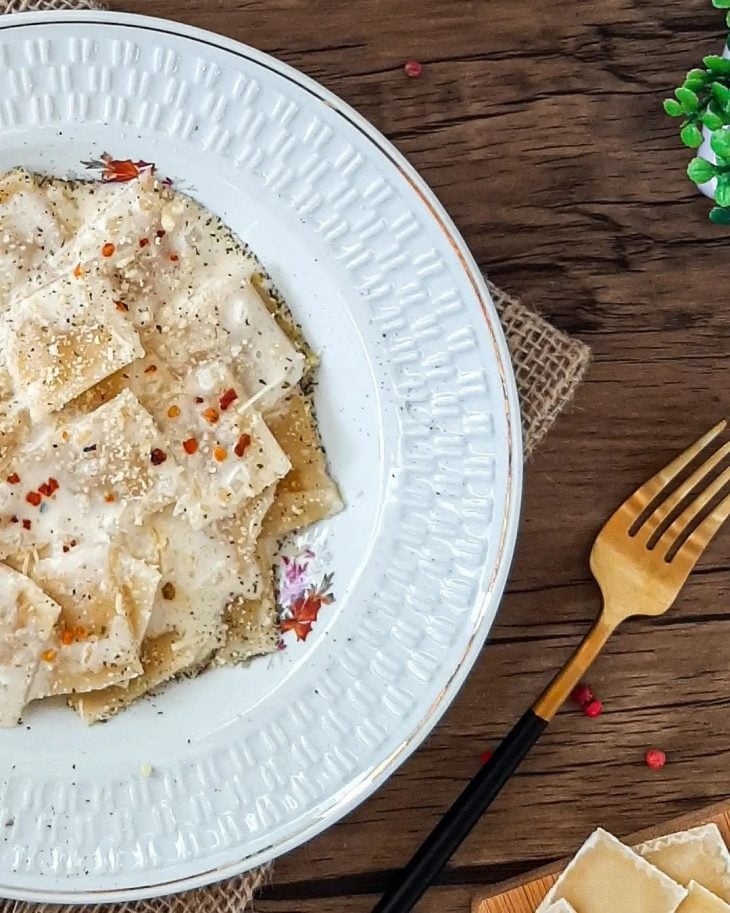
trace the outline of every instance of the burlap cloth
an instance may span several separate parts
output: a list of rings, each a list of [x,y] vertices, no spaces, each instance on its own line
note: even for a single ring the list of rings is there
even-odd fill
[[[511,297],[493,284],[488,283],[503,326],[512,357],[520,401],[526,459],[543,438],[559,414],[570,401],[589,364],[590,351],[586,345],[555,328],[534,310]],[[244,913],[258,890],[270,880],[272,867],[266,866],[209,887],[146,901],[86,906],[83,912],[99,909],[106,913]],[[95,0],[0,0],[0,14],[47,9],[75,9],[104,8]],[[64,905],[52,905],[0,900],[0,913],[76,913],[80,908]]]

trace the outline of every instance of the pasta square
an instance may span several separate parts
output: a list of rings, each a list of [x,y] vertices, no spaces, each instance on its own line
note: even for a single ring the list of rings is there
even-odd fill
[[[69,273],[13,303],[5,318],[0,341],[15,394],[21,404],[30,410],[31,418],[38,420],[58,410],[92,386],[144,354],[137,334],[129,321],[114,308],[112,291],[106,282],[92,277]]]
[[[33,578],[61,607],[59,622],[49,646],[47,658],[40,666],[32,682],[29,697],[35,699],[51,695],[89,691],[128,680],[142,673],[139,657],[140,644],[148,623],[160,578],[159,572],[109,546],[80,546],[60,555],[38,561],[32,571]]]
[[[60,606],[45,593],[28,577],[4,564],[0,564],[0,728],[16,725],[26,703],[30,686],[61,610]]]

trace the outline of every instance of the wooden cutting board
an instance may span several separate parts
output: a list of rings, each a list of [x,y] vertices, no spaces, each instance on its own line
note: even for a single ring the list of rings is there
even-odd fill
[[[533,913],[569,860],[563,861],[514,880],[493,886],[487,891],[475,896],[472,907],[472,913]],[[726,842],[730,847],[730,799],[691,814],[670,820],[660,826],[631,835],[623,841],[629,845],[636,845],[645,841],[704,824],[713,823],[717,824]]]

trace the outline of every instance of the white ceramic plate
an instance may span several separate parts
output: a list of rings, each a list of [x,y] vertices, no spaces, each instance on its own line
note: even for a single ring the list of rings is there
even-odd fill
[[[18,165],[62,175],[90,175],[80,163],[109,152],[119,159],[145,159],[224,218],[257,252],[286,296],[323,361],[317,403],[324,440],[348,505],[346,512],[294,544],[304,557],[284,600],[307,585],[319,588],[329,573],[335,602],[323,605],[305,643],[287,633],[285,650],[243,668],[210,671],[195,681],[177,682],[105,725],[87,728],[64,706],[34,708],[21,728],[0,733],[0,895],[41,901],[99,901],[151,896],[204,884],[251,868],[311,838],[362,801],[417,747],[447,707],[477,656],[495,616],[513,548],[521,483],[519,413],[509,359],[494,307],[474,262],[450,219],[411,167],[367,122],[316,83],[260,52],[209,33],[153,18],[91,12],[4,16],[0,28],[0,169]]]

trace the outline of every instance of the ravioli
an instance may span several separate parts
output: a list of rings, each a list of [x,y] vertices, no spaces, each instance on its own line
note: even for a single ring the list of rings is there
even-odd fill
[[[153,420],[130,391],[125,391],[92,412],[75,417],[66,424],[59,423],[20,449],[5,469],[10,474],[0,482],[0,557],[33,548],[39,550],[54,544],[61,546],[72,541],[106,540],[143,522],[146,518],[175,500],[180,482],[180,470],[172,456],[163,449],[166,444]]]
[[[10,295],[26,286],[39,276],[46,261],[59,250],[68,236],[63,226],[56,217],[55,206],[49,200],[47,191],[33,175],[21,169],[16,169],[0,178],[0,313],[7,309]]]
[[[252,408],[242,408],[234,374],[221,363],[202,364],[192,369],[184,380],[177,380],[168,367],[154,359],[146,359],[129,372],[129,384],[156,419],[169,451],[177,457],[182,473],[176,513],[184,516],[194,529],[199,529],[218,519],[230,516],[243,504],[286,475],[290,468],[289,460],[259,413]]]
[[[130,321],[115,309],[111,287],[102,279],[70,272],[12,304],[6,315],[0,342],[16,399],[30,411],[33,420],[40,420],[56,411],[94,385],[144,354],[139,338]]]
[[[0,727],[7,727],[16,725],[28,698],[29,688],[48,645],[49,638],[61,611],[61,606],[40,589],[30,578],[4,564],[0,564]]]
[[[15,171],[0,179],[0,232],[5,231],[5,262],[0,254],[0,561],[0,725],[14,725],[28,702],[63,694],[87,723],[106,719],[152,689],[176,677],[196,674],[212,663],[239,663],[276,649],[279,638],[274,567],[280,539],[342,509],[342,500],[328,470],[311,405],[302,388],[309,387],[317,360],[252,255],[219,218],[159,180],[148,167],[138,179],[123,183],[66,182]],[[11,580],[16,603],[4,602],[3,580]]]
[[[268,417],[268,426],[291,462],[291,470],[277,486],[275,499],[263,525],[262,534],[267,537],[277,539],[297,530],[337,514],[344,507],[338,488],[329,475],[325,456],[320,445],[317,428],[310,403],[300,392],[295,392],[284,401],[279,412]]]
[[[14,395],[10,375],[4,367],[0,364],[0,473],[4,470],[7,464],[25,439],[28,431],[28,421],[26,412],[20,405]]]
[[[149,621],[160,578],[159,571],[109,546],[80,546],[60,555],[38,561],[32,571],[33,578],[61,607],[59,623],[46,655],[31,683],[29,699],[94,690],[137,677],[143,672],[139,657],[139,648]]]

